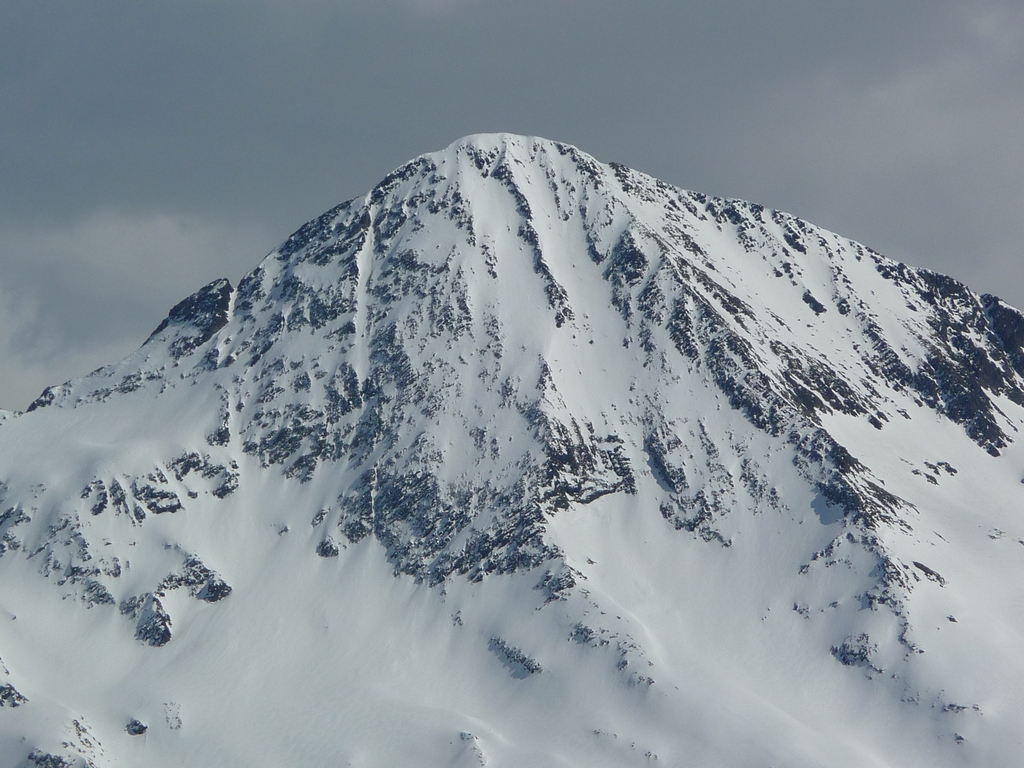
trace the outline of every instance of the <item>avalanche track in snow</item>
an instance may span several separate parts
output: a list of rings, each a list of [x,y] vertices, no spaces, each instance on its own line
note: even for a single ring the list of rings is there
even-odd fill
[[[45,392],[22,414],[0,414],[0,763],[23,768],[210,765],[495,766],[1017,766],[1024,755],[1024,520],[1024,316],[991,295],[980,296],[948,277],[900,264],[785,213],[683,190],[552,141],[504,134],[473,136],[400,167],[373,189],[304,225],[235,286],[220,279],[180,302],[133,356]]]

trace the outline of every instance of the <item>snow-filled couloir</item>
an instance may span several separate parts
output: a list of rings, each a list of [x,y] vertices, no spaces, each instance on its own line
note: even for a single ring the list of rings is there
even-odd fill
[[[23,766],[333,765],[1016,766],[1024,755],[1024,662],[1024,448],[1024,315],[945,276],[905,266],[785,213],[686,191],[549,140],[500,134],[468,137],[393,171],[373,190],[307,223],[235,286],[217,280],[178,304],[139,350],[121,362],[46,391],[27,410],[0,422],[0,764]]]

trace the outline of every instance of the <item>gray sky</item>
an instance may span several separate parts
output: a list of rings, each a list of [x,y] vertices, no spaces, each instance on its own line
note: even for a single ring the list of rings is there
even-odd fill
[[[234,282],[303,222],[370,187],[401,162],[475,132],[506,130],[574,143],[604,161],[619,161],[684,187],[779,207],[901,260],[945,272],[1024,307],[1024,7],[1019,0],[689,1],[683,0],[416,0],[248,2],[201,0],[2,0],[0,21],[0,408],[23,409],[43,388],[115,360],[137,347],[177,301],[218,276]]]

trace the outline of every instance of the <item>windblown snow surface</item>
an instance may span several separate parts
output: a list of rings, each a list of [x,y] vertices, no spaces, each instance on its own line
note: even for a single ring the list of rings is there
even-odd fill
[[[44,392],[26,413],[0,418],[0,764],[25,768],[207,766],[1019,766],[1024,760],[1024,440],[1024,315],[941,275],[905,266],[782,212],[685,191],[550,140],[482,134],[409,162],[370,191],[305,225],[234,287],[222,279],[180,302],[140,350],[121,362]]]

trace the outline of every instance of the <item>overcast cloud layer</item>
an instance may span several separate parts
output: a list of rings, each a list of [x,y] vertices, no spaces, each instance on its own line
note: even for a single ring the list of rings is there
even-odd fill
[[[41,389],[117,359],[138,346],[174,303],[217,276],[234,282],[301,223],[369,188],[400,163],[474,132],[509,131],[571,142],[604,161],[619,161],[689,189],[750,200],[785,210],[907,262],[947,273],[1024,307],[1024,10],[1018,0],[826,3],[808,0],[686,2],[682,0],[598,1],[381,0],[377,2],[288,2],[3,0],[0,11],[0,407],[22,410]]]

